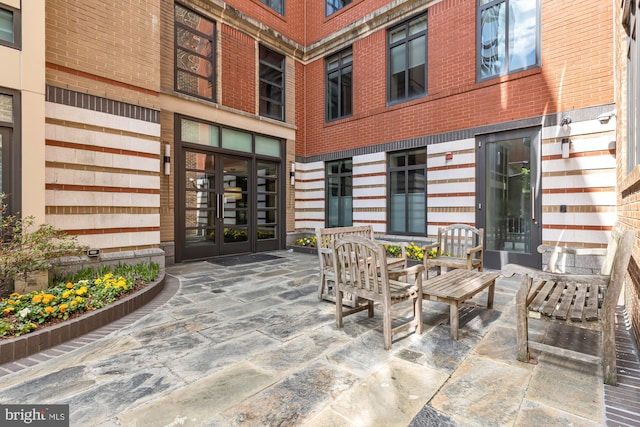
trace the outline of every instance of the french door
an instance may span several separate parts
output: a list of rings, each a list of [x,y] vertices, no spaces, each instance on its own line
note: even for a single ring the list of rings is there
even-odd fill
[[[477,167],[477,208],[476,225],[485,229],[485,242],[484,263],[487,268],[501,269],[505,264],[513,263],[540,268],[542,255],[537,252],[537,247],[541,242],[541,220],[540,155],[540,128],[532,128],[507,132],[478,136]]]
[[[176,262],[228,255],[281,249],[281,225],[283,221],[279,195],[284,193],[283,180],[279,179],[280,161],[220,153],[183,146],[179,167],[176,172],[178,176],[176,198]]]

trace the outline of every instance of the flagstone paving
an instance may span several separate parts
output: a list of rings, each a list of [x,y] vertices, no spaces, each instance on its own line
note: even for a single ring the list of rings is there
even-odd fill
[[[538,365],[519,363],[515,358],[514,299],[518,278],[498,279],[493,310],[485,309],[486,294],[481,293],[461,308],[460,341],[449,339],[448,305],[425,301],[423,307],[424,332],[421,336],[409,333],[395,339],[391,351],[384,351],[379,311],[372,320],[363,312],[345,318],[344,330],[337,330],[333,304],[317,300],[318,256],[288,251],[276,251],[247,265],[235,259],[227,263],[197,262],[167,267],[167,300],[144,315],[132,317],[92,339],[74,340],[75,344],[13,363],[0,377],[0,404],[69,404],[71,426],[483,426],[605,425],[603,376],[599,367],[568,362],[549,355],[540,356]],[[541,328],[533,333],[546,334]]]

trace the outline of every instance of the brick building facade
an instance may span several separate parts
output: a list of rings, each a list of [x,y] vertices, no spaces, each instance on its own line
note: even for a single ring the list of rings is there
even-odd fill
[[[616,219],[638,231],[638,159],[629,160],[627,115],[638,117],[637,108],[628,111],[626,69],[636,0],[592,2],[587,9],[579,0],[517,2],[513,0],[364,0],[319,2],[275,0],[201,0],[128,2],[87,0],[0,0],[3,30],[17,38],[0,40],[0,61],[12,65],[0,78],[0,105],[18,113],[0,117],[3,140],[11,139],[11,152],[3,142],[3,190],[14,197],[13,209],[33,215],[79,236],[81,242],[107,253],[131,252],[135,255],[163,248],[168,263],[240,253],[282,249],[296,237],[323,226],[373,224],[376,233],[406,240],[428,240],[441,225],[459,222],[486,228],[487,266],[497,268],[506,260],[539,266],[544,262],[534,250],[541,243],[602,248]],[[638,328],[638,284],[628,287],[626,298]],[[566,259],[563,264],[574,271],[594,271],[598,262]]]

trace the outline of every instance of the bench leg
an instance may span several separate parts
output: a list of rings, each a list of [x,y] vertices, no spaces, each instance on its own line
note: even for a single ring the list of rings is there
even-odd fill
[[[525,274],[522,278],[521,284],[516,296],[516,313],[517,349],[517,359],[522,362],[526,363],[530,362],[530,357],[528,347],[528,322],[526,301],[529,289],[533,280],[526,275]]]
[[[383,325],[384,345],[384,349],[387,350],[391,349],[392,341],[392,325],[391,312],[391,308],[388,304],[383,304]],[[369,303],[372,304],[372,302]]]
[[[325,287],[325,276],[324,272],[321,271],[320,276],[320,282],[318,292],[318,299],[321,300],[323,299],[323,295]]]
[[[459,329],[459,305],[458,301],[454,301],[450,303],[450,335],[452,339],[457,340],[459,339],[458,333]]]
[[[341,329],[343,326],[343,318],[342,305],[343,293],[340,289],[336,289],[336,324],[338,329]]]
[[[492,310],[493,306],[494,297],[495,289],[495,279],[491,284],[488,289],[487,304],[487,308]]]

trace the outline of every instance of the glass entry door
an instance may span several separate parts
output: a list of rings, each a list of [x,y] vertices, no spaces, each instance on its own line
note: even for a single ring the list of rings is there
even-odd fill
[[[178,219],[178,234],[181,238],[175,240],[180,247],[177,253],[179,260],[204,258],[227,254],[251,252],[250,237],[252,233],[250,217],[250,202],[251,198],[249,182],[250,170],[250,159],[187,149],[183,149],[183,189],[179,193],[182,218]]]
[[[541,264],[541,256],[537,251],[537,247],[541,242],[541,216],[539,159],[540,129],[525,130],[488,135],[478,137],[477,191],[478,205],[476,225],[485,229],[485,249],[484,262],[486,267],[499,269],[510,262],[539,268]]]

